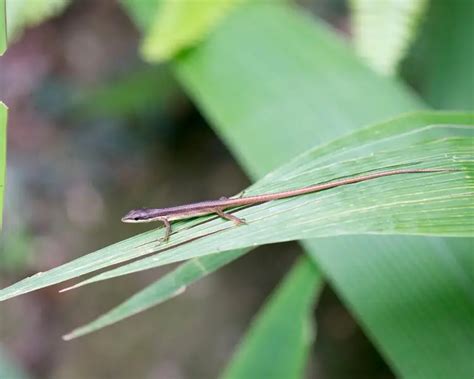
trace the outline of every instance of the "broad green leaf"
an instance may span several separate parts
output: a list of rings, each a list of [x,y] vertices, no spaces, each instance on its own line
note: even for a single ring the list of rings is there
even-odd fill
[[[6,7],[5,0],[0,0],[0,57],[4,53],[7,47],[7,42],[6,23]]]
[[[206,36],[231,10],[245,0],[222,0],[220,1],[163,1],[155,14],[155,18],[151,25],[147,34],[144,39],[141,49],[142,54],[145,59],[151,62],[158,62],[168,60],[181,51],[194,45],[206,37]]]
[[[379,77],[362,64],[343,41],[324,27],[282,5],[266,6],[255,5],[244,7],[233,13],[209,39],[197,48],[176,60],[175,68],[182,83],[211,121],[218,135],[222,138],[245,169],[254,179],[258,178],[297,155],[317,144],[329,141],[353,130],[355,124],[360,127],[401,113],[424,108],[423,104],[404,90],[402,85],[388,78]]]
[[[62,12],[70,2],[70,0],[6,0],[7,20],[7,27],[9,39],[13,40],[19,36],[25,28],[36,25]]]
[[[388,234],[399,233],[462,236],[472,235],[472,227],[466,222],[472,215],[472,137],[468,136],[472,131],[473,116],[460,114],[433,114],[413,114],[385,124],[375,125],[311,150],[271,173],[246,191],[247,195],[276,192],[378,170],[403,167],[446,167],[463,170],[458,172],[410,174],[392,176],[340,187],[329,190],[262,204],[238,210],[235,214],[247,220],[248,224],[240,227],[212,216],[180,222],[169,242],[164,244],[156,240],[163,235],[161,231],[152,231],[110,246],[44,273],[39,273],[0,291],[0,301],[8,298],[155,252],[160,253],[104,273],[86,281],[87,283],[184,260],[229,250],[297,239],[351,234],[378,233]],[[363,150],[370,146],[370,155]]]
[[[322,282],[320,276],[313,263],[308,258],[303,256],[292,269],[253,321],[251,326],[244,339],[238,348],[236,355],[223,375],[223,379],[245,379],[252,378],[293,379],[302,378],[306,365],[306,361],[315,334],[314,327],[311,323],[315,299],[320,293]]]
[[[398,65],[415,36],[417,31],[420,20],[424,13],[427,5],[427,0],[385,0],[381,1],[365,0],[350,0],[352,10],[351,14],[355,48],[360,55],[365,58],[369,65],[376,71],[384,75],[394,75]]]
[[[415,45],[410,56],[403,68],[407,75],[413,76],[414,85],[429,104],[437,108],[444,109],[474,110],[474,76],[473,72],[474,62],[474,45],[473,41],[474,31],[474,2],[470,0],[430,0],[430,5],[426,20],[421,31],[420,39]]]
[[[3,204],[5,184],[6,158],[7,129],[7,107],[0,101],[0,230],[2,226]]]
[[[377,333],[376,347],[394,369],[397,377],[404,378],[469,378],[474,371],[472,358],[474,335],[473,322],[474,308],[472,267],[474,267],[473,240],[459,238],[453,239],[404,237],[404,244],[399,244],[399,238],[392,236],[358,236],[354,235],[337,238],[324,238],[307,241],[322,271],[331,273],[330,283],[360,322],[363,328]],[[348,270],[344,261],[349,255],[362,259],[351,261],[352,269]],[[464,261],[459,259],[459,253],[465,251],[468,255]],[[371,272],[368,276],[360,277],[359,272]],[[334,254],[341,254],[340,259],[334,259]],[[471,216],[470,229],[474,229]],[[456,254],[450,253],[450,247]]]
[[[249,174],[257,178],[308,148],[310,144],[327,141],[364,125],[401,112],[427,107],[396,80],[384,79],[364,69],[346,46],[320,23],[282,6],[262,6],[257,4],[232,14],[202,45],[179,58],[175,66],[183,84],[192,95],[213,126]],[[380,249],[370,247],[371,238],[363,237],[354,240],[349,249],[339,250],[338,238],[329,238],[335,242],[325,244],[325,257],[317,257],[318,265],[398,376],[403,377],[453,377],[472,376],[471,360],[466,360],[464,355],[451,355],[449,360],[438,350],[433,349],[433,342],[425,323],[410,325],[412,315],[408,307],[399,309],[398,317],[391,319],[390,326],[378,317],[377,303],[381,306],[397,292],[405,295],[406,303],[411,303],[411,293],[430,287],[433,297],[416,297],[420,317],[428,320],[446,314],[441,311],[433,314],[433,302],[439,307],[454,302],[460,306],[452,309],[436,331],[438,340],[448,351],[457,351],[458,346],[464,346],[471,329],[466,329],[464,309],[470,309],[473,299],[455,291],[446,291],[442,282],[433,274],[451,264],[458,265],[460,274],[448,276],[458,288],[466,285],[467,266],[462,263],[472,261],[472,241],[459,245],[456,239],[437,240],[436,246],[431,239],[419,238],[411,253],[413,271],[403,271],[403,257],[391,254],[392,251],[405,251],[410,241],[405,237],[394,238],[377,235]],[[320,251],[319,239],[304,241],[305,248],[314,256]],[[380,283],[372,287],[366,286],[365,279],[376,275]],[[416,372],[412,368],[413,356],[417,359]],[[427,260],[431,261],[429,266],[422,264]],[[432,254],[433,248],[441,253]]]
[[[92,332],[148,309],[184,292],[187,286],[206,276],[215,271],[224,265],[233,261],[248,252],[244,250],[231,251],[190,260],[139,292],[108,312],[91,322],[83,326],[76,329],[62,338],[69,340]]]

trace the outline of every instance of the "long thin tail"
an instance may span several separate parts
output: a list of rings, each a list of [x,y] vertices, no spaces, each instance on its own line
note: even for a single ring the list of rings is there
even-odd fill
[[[234,205],[245,205],[258,202],[263,202],[296,196],[309,193],[316,192],[341,186],[351,184],[353,184],[378,178],[388,176],[403,174],[428,173],[445,172],[451,172],[460,171],[459,169],[443,168],[420,168],[418,169],[398,169],[378,172],[371,174],[336,180],[325,183],[310,186],[276,193],[252,196],[235,199]]]

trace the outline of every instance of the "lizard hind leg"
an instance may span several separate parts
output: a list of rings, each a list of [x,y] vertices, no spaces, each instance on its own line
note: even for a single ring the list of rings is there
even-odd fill
[[[247,224],[246,223],[245,219],[239,218],[231,214],[223,212],[223,210],[221,209],[215,208],[217,209],[213,209],[216,214],[221,217],[230,221],[232,221],[237,225]]]

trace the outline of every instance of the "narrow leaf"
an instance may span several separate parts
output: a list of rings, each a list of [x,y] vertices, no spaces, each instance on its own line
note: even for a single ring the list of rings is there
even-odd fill
[[[254,320],[249,330],[240,345],[230,365],[223,374],[223,379],[242,379],[253,378],[294,379],[303,378],[307,358],[315,333],[312,321],[314,303],[321,290],[323,281],[314,265],[308,258],[303,256],[287,275],[285,279],[271,296]]]
[[[187,286],[197,281],[238,258],[248,251],[237,250],[190,260],[128,299],[124,302],[90,323],[76,329],[62,338],[68,340],[79,337],[115,323],[159,304],[183,292]]]
[[[365,233],[397,233],[472,236],[472,228],[466,221],[472,218],[472,153],[471,149],[473,128],[462,123],[472,123],[472,115],[424,113],[404,117],[385,124],[375,125],[321,147],[311,150],[268,175],[246,191],[247,195],[276,192],[382,169],[405,167],[445,167],[463,170],[458,172],[410,174],[381,178],[352,185],[343,186],[324,191],[262,204],[239,210],[234,214],[247,220],[247,225],[236,227],[231,223],[211,216],[180,222],[167,245],[157,241],[163,231],[151,231],[108,247],[51,270],[23,280],[0,292],[0,301],[8,298],[155,252],[159,253],[99,275],[86,283],[223,251],[297,239]],[[393,124],[405,124],[405,130],[399,134]],[[450,118],[459,125],[445,125]],[[368,145],[372,154],[364,152]],[[399,148],[390,150],[391,145]]]
[[[459,167],[463,172],[449,173],[458,177],[442,178],[436,174],[425,174],[384,178],[357,184],[357,194],[347,186],[295,198],[266,203],[239,211],[236,215],[247,220],[248,226],[237,228],[233,227],[205,232],[195,231],[207,236],[200,239],[100,274],[74,286],[75,287],[187,259],[231,249],[296,239],[345,235],[350,234],[393,234],[397,233],[443,235],[449,230],[460,236],[472,236],[474,232],[471,221],[474,216],[472,202],[474,198],[472,173],[474,162],[471,150],[473,139],[468,136],[454,139],[439,136],[454,134],[456,128],[443,125],[420,128],[417,134],[412,129],[400,135],[392,134],[396,130],[389,123],[376,126],[359,132],[322,147],[323,155],[318,158],[320,151],[317,147],[270,174],[248,190],[247,194],[281,191],[277,183],[291,182],[296,188],[317,182],[324,182],[337,175],[344,176],[348,169],[358,168],[358,172],[366,172],[379,167],[399,167],[423,162],[434,167]],[[362,134],[372,151],[370,157],[361,158],[360,154],[364,147]],[[465,133],[472,135],[474,128],[460,125],[458,131],[461,135]],[[418,143],[411,149],[404,146],[404,137],[412,143],[416,140],[425,141],[422,145]],[[318,174],[328,169],[333,173],[317,179],[311,173]],[[396,151],[385,150],[388,146],[400,146]],[[404,121],[419,121],[412,117],[405,117]],[[458,164],[451,166],[454,155]],[[472,116],[467,116],[465,120],[472,123]],[[436,136],[434,141],[427,139],[429,135]],[[406,155],[404,161],[399,160],[402,153]],[[419,151],[421,155],[413,155],[413,150]],[[255,188],[270,188],[258,192]],[[366,160],[374,164],[366,167]],[[346,159],[335,163],[333,159]],[[337,146],[340,152],[331,150]],[[351,136],[354,144],[350,149]],[[275,183],[268,187],[265,183]],[[392,158],[387,160],[385,154]]]

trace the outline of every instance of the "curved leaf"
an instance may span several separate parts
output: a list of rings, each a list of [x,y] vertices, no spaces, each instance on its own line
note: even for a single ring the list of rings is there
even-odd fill
[[[290,7],[259,4],[238,10],[226,19],[202,45],[177,59],[174,65],[183,84],[215,130],[254,181],[308,148],[312,144],[326,142],[373,122],[408,111],[426,108],[426,104],[398,80],[381,76],[366,68],[344,42],[322,22]],[[421,237],[365,236],[324,238],[325,244],[321,247],[321,238],[303,241],[305,251],[313,257],[326,278],[397,376],[414,378],[457,377],[472,377],[474,371],[469,353],[472,349],[472,315],[474,311],[472,293],[466,294],[464,287],[473,285],[468,267],[472,267],[472,240],[452,238],[440,239]],[[442,57],[450,60],[470,52],[461,48],[471,40],[451,38],[459,29],[472,30],[471,22],[458,23],[459,17],[451,18],[451,1],[443,15],[449,16],[452,23],[449,28],[439,27],[443,35],[450,40],[450,49],[456,54]],[[383,319],[380,313],[393,298],[400,299],[395,318]],[[440,65],[433,59],[430,65],[436,71],[449,67],[458,72],[459,64]],[[456,93],[443,94],[446,98],[459,100],[458,81],[450,86]],[[463,5],[465,20],[474,8],[459,0]],[[410,270],[406,270],[405,254],[409,254]],[[462,82],[469,83],[469,78],[461,74]],[[416,318],[410,305],[416,303]],[[348,240],[347,245],[339,245],[342,238]],[[373,286],[372,278],[378,278]],[[456,6],[457,15],[461,7]]]
[[[246,219],[249,225],[239,227],[212,216],[180,222],[169,242],[164,244],[157,241],[163,231],[152,231],[108,247],[51,270],[23,280],[0,292],[1,300],[79,276],[83,274],[155,252],[159,253],[99,275],[86,283],[223,251],[297,239],[367,233],[399,233],[462,236],[472,235],[472,227],[465,221],[472,219],[472,184],[472,127],[463,124],[472,124],[473,115],[435,113],[406,116],[394,121],[370,127],[321,147],[311,150],[271,173],[249,189],[247,195],[276,192],[376,170],[398,167],[443,167],[461,169],[459,172],[398,175],[335,188],[330,190],[266,203],[239,210],[235,214]],[[394,126],[401,123],[406,126],[400,134]],[[460,125],[445,125],[449,118]],[[371,155],[365,152],[370,145]]]
[[[354,135],[365,134],[373,152],[369,157],[359,154],[363,147],[361,139],[351,148],[339,140],[320,149],[326,153],[319,157],[319,149],[310,151],[267,176],[245,193],[277,192],[286,187],[280,187],[286,183],[291,183],[297,188],[317,182],[325,182],[337,175],[344,176],[356,167],[359,173],[373,170],[382,167],[394,167],[416,165],[422,162],[433,167],[457,167],[463,172],[451,173],[443,178],[437,174],[401,175],[359,183],[355,193],[349,186],[340,187],[326,191],[267,203],[241,210],[236,214],[248,221],[248,226],[237,228],[233,227],[219,228],[220,219],[193,228],[198,234],[205,237],[169,250],[162,250],[157,254],[103,273],[78,284],[74,287],[204,255],[232,249],[297,239],[346,235],[351,234],[412,234],[464,236],[473,236],[474,231],[470,220],[474,218],[473,156],[471,150],[473,137],[443,137],[457,132],[461,135],[474,132],[473,127],[427,126],[414,135],[412,131],[397,135],[383,136],[383,132],[390,132],[392,128],[379,125],[372,129],[372,134],[364,130]],[[403,146],[403,138],[424,140],[410,148]],[[339,154],[331,151],[331,146],[345,146]],[[388,145],[399,145],[399,150],[384,150]],[[326,176],[318,176],[327,170],[333,173]],[[381,136],[377,142],[371,138],[375,135]],[[334,158],[346,160],[333,163]],[[345,137],[346,143],[352,138]],[[399,160],[404,153],[404,161]],[[473,120],[471,115],[466,120]],[[255,188],[266,188],[259,191]]]
[[[148,309],[184,292],[187,286],[204,277],[245,254],[248,250],[236,250],[190,260],[134,295],[118,306],[91,322],[70,332],[62,338],[68,340],[87,334],[122,320],[126,318]]]
[[[302,379],[306,365],[306,361],[315,333],[312,323],[312,317],[315,298],[319,295],[323,281],[314,265],[307,257],[303,256],[286,276],[284,280],[266,302],[263,308],[256,317],[222,378],[230,379],[264,378],[281,379]],[[287,313],[291,311],[291,318]]]

